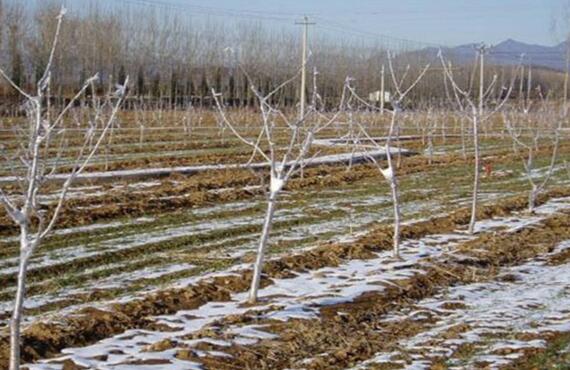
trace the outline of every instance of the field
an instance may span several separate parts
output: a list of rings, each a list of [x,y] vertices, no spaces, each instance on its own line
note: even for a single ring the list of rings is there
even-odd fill
[[[124,111],[89,166],[71,188],[56,227],[30,260],[25,307],[22,355],[27,369],[302,369],[498,368],[529,369],[568,362],[570,338],[570,172],[565,164],[570,152],[567,132],[563,131],[558,156],[547,188],[539,195],[534,213],[527,212],[529,184],[522,162],[500,120],[489,122],[480,133],[482,161],[490,167],[482,174],[476,234],[468,234],[473,176],[472,133],[448,112],[435,116],[419,111],[404,114],[398,138],[393,139],[403,218],[401,260],[392,256],[393,214],[390,187],[373,164],[341,138],[348,126],[341,120],[320,133],[309,154],[317,159],[287,183],[275,213],[258,304],[245,303],[267,200],[268,175],[260,157],[216,121],[214,113],[207,111],[147,111],[142,126],[140,113]],[[8,362],[8,323],[15,291],[19,258],[18,227],[0,210],[0,365]],[[71,131],[62,149],[57,149],[59,166],[40,201],[47,214],[53,212],[61,178],[71,171],[72,157],[82,144],[83,131]],[[367,132],[383,145],[389,124],[389,116],[364,111],[356,118],[366,124]],[[552,154],[551,142],[545,139],[537,147],[531,178],[546,178]],[[231,114],[243,136],[255,141],[258,130],[253,113],[237,111]],[[21,118],[5,119],[0,136],[8,151],[16,149],[13,130]],[[0,182],[16,193],[17,159],[0,169]],[[438,120],[434,130],[420,124],[431,119]],[[286,128],[276,138],[286,142]]]

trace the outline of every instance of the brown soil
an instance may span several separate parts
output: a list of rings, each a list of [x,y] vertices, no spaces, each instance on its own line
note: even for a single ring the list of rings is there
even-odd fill
[[[505,235],[486,234],[461,246],[459,252],[472,258],[464,260],[450,258],[431,262],[426,265],[423,273],[398,283],[398,288],[387,284],[381,293],[367,293],[352,302],[322,307],[320,320],[301,320],[295,319],[284,322],[261,319],[258,313],[251,312],[241,316],[222,320],[213,324],[214,331],[206,328],[191,337],[195,339],[202,337],[228,339],[224,329],[236,323],[253,323],[266,326],[268,331],[279,336],[275,339],[264,339],[251,346],[232,345],[228,348],[211,348],[229,354],[232,358],[210,356],[198,358],[190,349],[184,350],[187,359],[204,364],[207,369],[278,369],[291,368],[322,369],[345,369],[371,357],[376,353],[398,351],[398,341],[413,336],[431,325],[434,319],[430,314],[422,318],[411,318],[393,323],[382,320],[388,312],[410,308],[419,300],[433,295],[443,287],[458,284],[486,281],[495,277],[502,266],[519,264],[531,258],[552,251],[560,241],[570,238],[570,215],[555,215],[537,227],[524,229],[517,233]],[[452,337],[469,328],[459,326],[450,329],[446,335]],[[302,362],[308,358],[312,358],[311,363]],[[323,353],[328,355],[314,357]],[[401,356],[406,360],[406,353]]]
[[[57,224],[58,228],[86,225],[122,216],[137,217],[148,214],[202,206],[207,204],[249,199],[260,194],[263,190],[242,190],[247,186],[261,185],[260,176],[248,170],[227,170],[225,171],[211,171],[188,176],[176,175],[172,177],[182,182],[175,185],[168,181],[163,181],[161,185],[150,189],[153,192],[135,193],[127,189],[102,196],[68,200],[64,205]],[[345,166],[325,166],[307,169],[303,178],[292,179],[287,185],[288,190],[303,189],[330,188],[353,183],[366,178],[378,177],[378,171],[371,165],[360,165],[347,172]],[[413,157],[403,158],[402,165],[398,171],[399,177],[416,173],[427,172],[449,166],[471,164],[472,160],[464,160],[460,154],[436,157],[431,165],[426,165],[424,157]],[[0,235],[7,235],[17,233],[17,227],[6,215],[4,209],[0,207]],[[501,155],[495,154],[497,163],[509,163],[520,158],[507,151]],[[232,188],[235,190],[214,193],[210,190]],[[570,146],[562,148],[560,152],[570,151]],[[161,197],[186,196],[187,197],[165,199]],[[263,181],[267,183],[267,176],[262,176]],[[53,206],[47,209],[48,214],[53,210]]]
[[[29,362],[56,355],[62,348],[74,346],[83,346],[132,328],[152,328],[152,324],[147,317],[165,314],[171,314],[181,310],[193,309],[207,302],[228,300],[232,292],[245,291],[248,287],[252,272],[248,270],[237,275],[220,277],[185,288],[165,290],[125,304],[115,304],[109,312],[91,308],[83,310],[74,315],[69,315],[58,323],[34,323],[24,331],[22,355],[24,360]],[[291,273],[329,266],[336,266],[344,259],[369,259],[374,251],[389,249],[391,245],[392,226],[385,225],[376,228],[367,235],[356,242],[348,245],[327,244],[307,252],[267,262],[263,271],[271,278],[291,277]],[[524,245],[519,243],[507,244],[497,251],[503,251],[494,260],[479,258],[474,262],[450,261],[450,265],[435,269],[429,274],[412,283],[394,291],[395,296],[383,305],[379,312],[393,304],[405,301],[411,298],[417,299],[423,294],[433,293],[437,287],[458,281],[457,276],[467,279],[466,274],[472,279],[479,276],[478,269],[483,269],[486,275],[488,270],[492,271],[497,268],[498,263],[510,263],[510,258],[519,257],[523,252],[516,246]],[[419,238],[430,234],[451,231],[469,221],[469,211],[466,207],[447,216],[439,217],[403,227],[402,234],[403,238]],[[526,208],[526,196],[519,196],[480,208],[479,215],[480,219],[503,215]],[[539,198],[538,205],[544,202],[550,197],[558,197],[570,195],[570,189],[554,190]],[[6,363],[8,354],[8,342],[5,336],[0,341],[0,364]],[[263,279],[262,285],[272,284],[270,280]]]
[[[570,342],[570,332],[563,333],[559,332],[553,332],[549,333],[543,333],[541,336],[533,339],[543,339],[547,345],[543,348],[534,348],[524,351],[524,355],[519,358],[504,370],[536,370],[541,369],[564,370],[568,369],[568,365],[570,362],[570,354],[568,350],[568,346]]]

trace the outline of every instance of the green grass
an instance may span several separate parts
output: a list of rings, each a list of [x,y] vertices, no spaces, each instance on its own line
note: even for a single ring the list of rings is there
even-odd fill
[[[524,364],[516,368],[523,369],[552,370],[570,370],[570,333],[567,332],[557,338],[547,346],[546,350],[541,352],[536,355],[526,359]]]

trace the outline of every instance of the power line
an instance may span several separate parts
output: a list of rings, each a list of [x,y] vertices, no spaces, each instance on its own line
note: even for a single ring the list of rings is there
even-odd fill
[[[290,24],[291,21],[299,15],[295,13],[281,12],[269,12],[254,10],[222,8],[189,4],[181,4],[160,0],[114,0],[120,3],[179,11],[191,14],[199,14],[255,20],[263,20]],[[321,28],[331,30],[335,32],[351,33],[357,35],[384,42],[406,43],[434,47],[440,47],[444,45],[421,41],[395,37],[383,34],[360,30],[318,15],[313,16],[327,25]]]
[[[403,38],[396,37],[367,31],[360,30],[351,26],[319,16],[315,16],[320,22],[325,24],[328,28],[339,32],[356,34],[358,35],[376,39],[376,40],[389,41],[414,44],[433,47],[442,47],[445,45],[439,44],[426,42],[422,41]]]
[[[203,14],[213,16],[218,16],[238,18],[264,20],[282,22],[289,22],[292,20],[292,16],[284,16],[283,14],[275,13],[268,13],[256,11],[218,8],[195,5],[187,4],[179,4],[156,0],[115,0],[121,3],[165,9],[170,10],[181,11],[192,14]]]

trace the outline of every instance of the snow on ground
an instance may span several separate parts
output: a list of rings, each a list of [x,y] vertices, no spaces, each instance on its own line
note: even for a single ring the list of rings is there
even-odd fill
[[[205,219],[165,226],[160,224],[160,219],[140,218],[133,221],[114,222],[57,230],[56,234],[64,235],[99,230],[119,228],[127,223],[148,223],[148,228],[134,235],[121,235],[111,232],[105,240],[75,245],[53,251],[40,252],[33,257],[32,268],[57,263],[69,263],[76,259],[85,258],[109,251],[121,249],[135,248],[157,240],[157,236],[163,242],[185,235],[195,225],[200,234],[213,232],[222,228],[231,228],[234,220],[239,222],[232,227],[239,227],[240,212],[245,212],[260,205],[261,199],[254,202],[238,202],[221,204],[192,210],[192,214]],[[307,195],[315,201],[308,206],[298,205],[289,206],[289,193],[285,192],[281,203],[284,208],[289,208],[287,212],[279,211],[276,216],[276,223],[285,220],[280,217],[302,217],[312,212],[341,211],[345,214],[331,219],[324,219],[273,232],[272,242],[278,245],[282,242],[296,241],[300,251],[312,246],[307,243],[315,237],[340,242],[349,242],[362,235],[370,223],[390,220],[391,214],[388,208],[372,212],[370,210],[385,206],[390,199],[383,195],[377,195],[369,191],[352,193],[350,200],[343,197],[344,192],[335,190],[321,190]],[[87,276],[95,270],[86,270],[76,275],[80,285],[49,293],[30,296],[24,305],[28,308],[36,308],[48,303],[68,300],[74,296],[98,288],[100,284],[111,287],[110,280],[118,287],[129,283],[130,279],[114,278],[91,279]],[[226,243],[223,248],[216,247],[208,257],[220,258],[238,258],[256,249],[255,234],[241,234],[240,243],[231,243],[231,238],[217,240],[213,243],[200,243],[192,247],[204,247]],[[428,210],[433,214],[441,212],[441,204],[434,202],[411,202],[404,204],[402,212],[407,215],[406,223],[415,222],[414,214]],[[0,273],[9,273],[15,271],[17,262],[15,258],[6,258],[0,264]],[[211,223],[212,219],[219,219],[218,213],[226,213],[234,210],[236,214],[217,223]],[[135,189],[155,186],[156,182],[149,181],[131,184]],[[488,201],[505,195],[501,193],[485,193],[480,196]],[[9,310],[12,302],[3,300],[0,304],[0,310]],[[121,266],[106,263],[101,269],[116,269]],[[94,187],[77,187],[77,191],[99,190]],[[438,199],[452,199],[453,195],[438,195]],[[164,270],[167,266],[162,265],[153,267],[154,271]],[[164,264],[172,265],[171,259],[165,254]],[[39,285],[50,284],[49,279],[31,285]],[[137,259],[121,262],[126,267]],[[14,242],[16,238],[8,238],[0,243]],[[140,292],[142,294],[157,287],[153,286]],[[0,291],[8,292],[14,289],[6,287]],[[261,223],[261,211],[256,222]],[[433,190],[425,189],[428,193]],[[466,198],[466,203],[471,201]]]
[[[154,230],[143,234],[133,234],[103,241],[95,245],[89,244],[74,247],[51,252],[45,255],[39,256],[30,263],[29,269],[37,268],[54,264],[68,263],[75,260],[97,255],[106,252],[114,251],[114,252],[133,248],[152,243],[164,242],[179,237],[185,237],[215,230],[230,230],[233,228],[241,226],[261,224],[262,220],[261,216],[245,216],[222,220],[215,220],[209,219],[196,222],[191,222],[171,228]],[[0,273],[5,274],[17,271],[17,265],[15,265],[16,257],[12,259],[5,259],[3,266],[12,261],[13,266],[9,267],[0,268]],[[279,219],[285,221],[294,218],[294,215],[284,215]]]
[[[135,177],[162,176],[177,173],[188,174],[209,171],[239,169],[247,169],[245,168],[257,169],[268,168],[269,164],[264,161],[259,163],[245,164],[213,164],[175,167],[167,167],[144,169],[118,170],[114,171],[95,172],[87,172],[79,174],[76,178],[86,180],[123,179]],[[334,164],[347,162],[351,160],[355,163],[366,160],[370,156],[377,158],[385,158],[386,154],[386,150],[370,150],[366,152],[335,154],[321,156],[305,161],[305,166],[314,166]],[[17,178],[13,176],[8,176],[4,177],[0,177],[0,184],[16,182]],[[57,174],[47,177],[52,180],[59,180],[63,181],[67,179],[68,174]],[[404,149],[392,148],[390,152],[406,154],[410,152]]]
[[[414,275],[423,273],[422,262],[426,257],[435,258],[446,253],[453,253],[454,246],[474,237],[461,232],[447,234],[434,235],[418,240],[406,240],[402,246],[403,261],[393,260],[390,251],[379,253],[372,260],[349,260],[337,267],[330,267],[299,274],[289,279],[275,279],[273,284],[261,290],[259,294],[264,304],[250,309],[239,305],[247,299],[247,293],[234,294],[230,302],[211,302],[193,310],[180,311],[175,314],[155,317],[157,323],[169,325],[174,331],[130,330],[117,336],[103,340],[87,347],[65,349],[61,357],[30,366],[30,370],[61,369],[62,366],[54,363],[68,358],[81,365],[99,369],[129,369],[150,368],[124,364],[137,360],[170,360],[169,368],[177,368],[182,365],[174,356],[176,349],[159,352],[147,352],[148,346],[164,340],[173,340],[185,347],[191,347],[206,339],[189,341],[183,338],[209,324],[228,315],[242,314],[248,310],[262,310],[272,308],[263,314],[269,318],[283,320],[294,318],[313,318],[318,316],[320,306],[351,301],[365,292],[382,291],[384,287]],[[537,302],[548,298],[570,282],[570,273],[560,268],[541,265],[536,262],[518,270],[519,274],[526,272],[530,289],[525,293],[525,284],[520,284],[520,289],[509,296],[522,302],[534,298]],[[504,283],[489,283],[488,289],[479,290],[476,285],[454,288],[453,294],[458,298],[463,295],[484,307],[479,311],[483,317],[487,311],[492,325],[502,311],[493,308],[508,308],[509,299],[501,298]],[[490,222],[480,224],[477,232],[493,232],[498,227],[513,230],[534,223],[559,210],[570,208],[570,198],[555,199],[538,208],[538,216],[507,217],[502,219],[497,218]],[[253,344],[257,340],[270,335],[257,325],[247,325],[233,328],[234,337],[232,341],[243,344]],[[513,317],[523,311],[516,311],[506,320],[496,320],[500,324],[517,323]],[[553,304],[552,309],[567,307],[570,299],[561,297],[569,300]],[[542,291],[538,288],[551,278],[550,288]],[[463,316],[458,316],[458,320],[467,320],[473,316],[467,311]],[[423,303],[427,309],[438,302],[427,300]],[[188,362],[184,362],[185,368],[195,368]],[[492,301],[502,299],[495,307]],[[379,354],[379,359],[385,359],[386,354]],[[525,315],[521,320],[531,320]],[[518,344],[504,343],[513,346]]]
[[[67,263],[110,251],[125,250],[158,241],[164,242],[189,235],[209,233],[224,230],[228,231],[244,225],[261,224],[263,215],[259,213],[254,216],[242,217],[239,212],[257,207],[258,202],[235,202],[192,210],[192,214],[200,218],[198,220],[158,228],[153,226],[154,218],[139,218],[129,223],[148,223],[148,230],[134,234],[111,236],[102,241],[87,243],[38,254],[32,258],[31,269],[57,263]],[[388,208],[377,213],[369,211],[370,207],[380,206],[389,201],[389,197],[363,193],[352,196],[349,216],[319,220],[313,223],[303,224],[280,231],[275,229],[271,243],[297,241],[300,246],[307,237],[320,237],[335,241],[349,241],[362,234],[367,225],[373,222],[384,221],[391,217]],[[104,264],[99,268],[85,270],[77,275],[83,282],[79,288],[28,297],[25,303],[26,308],[35,308],[47,303],[69,299],[78,294],[86,293],[95,288],[124,286],[134,279],[128,279],[128,274],[116,275],[101,279],[89,279],[81,278],[99,270],[114,269],[121,266],[116,264]],[[282,222],[305,216],[313,210],[320,212],[328,211],[347,210],[346,198],[338,196],[335,190],[329,192],[321,190],[312,205],[288,207],[289,195],[285,193],[281,203],[283,207],[276,212],[275,222]],[[256,233],[248,233],[239,235],[252,239],[239,243],[232,243],[235,237],[216,240],[212,242],[196,244],[192,248],[214,246],[224,242],[228,245],[222,249],[213,248],[208,257],[238,258],[257,249]],[[55,234],[64,235],[108,228],[110,230],[127,224],[129,221],[122,221],[56,230]],[[437,210],[439,205],[434,202],[406,203],[401,210],[409,215],[426,210]],[[10,273],[17,270],[17,257],[3,259],[0,265],[0,273]],[[234,210],[237,215],[224,219],[216,218],[216,213],[226,213]],[[0,302],[0,310],[10,310],[12,302],[8,301]],[[140,262],[140,259],[121,261],[127,268],[129,263]],[[155,266],[152,271],[160,271],[168,266]],[[50,283],[48,279],[31,285],[40,285]],[[169,257],[165,255],[165,264],[169,264]],[[144,275],[130,273],[143,279]],[[330,237],[331,232],[341,236]],[[14,291],[10,288],[1,291]]]
[[[357,369],[367,369],[370,365],[384,363],[397,364],[407,369],[430,369],[434,360],[446,359],[451,369],[471,368],[484,363],[490,370],[506,365],[523,355],[521,350],[544,347],[545,341],[538,339],[509,339],[516,333],[521,335],[528,334],[532,335],[549,332],[570,332],[570,264],[550,266],[538,259],[523,265],[507,269],[501,274],[517,277],[514,282],[497,281],[454,287],[433,298],[427,299],[419,303],[420,311],[441,315],[440,319],[429,331],[423,332],[410,339],[400,343],[400,348],[411,355],[412,361],[406,361],[396,357],[402,353],[379,353],[372,359],[357,367]],[[474,345],[476,349],[475,355],[468,359],[452,359],[453,354],[460,347],[468,344]],[[452,327],[466,324],[470,327],[452,338],[444,334]],[[386,320],[395,321],[409,319],[409,313],[393,313]],[[464,305],[465,309],[447,309],[445,304],[458,304]],[[555,254],[570,246],[570,240],[561,244]]]
[[[64,294],[59,292],[40,295],[36,295],[26,298],[25,305],[25,309],[31,309],[65,300],[80,294],[85,294],[94,290],[125,287],[130,283],[137,282],[147,279],[155,279],[165,275],[172,274],[178,272],[191,270],[197,266],[190,264],[178,264],[174,265],[148,267],[134,271],[130,271],[108,277],[87,283],[82,287],[75,289],[66,289]],[[12,311],[13,301],[5,301],[0,303],[0,311]],[[27,316],[23,319],[25,323],[33,321],[34,317]],[[104,268],[121,267],[120,263],[115,265],[108,265]],[[86,272],[94,272],[101,269],[91,269]],[[15,294],[15,288],[7,290]]]
[[[99,223],[62,229],[57,229],[50,234],[53,235],[67,235],[77,233],[83,233],[96,230],[105,229],[118,228],[122,226],[135,224],[150,223],[156,220],[152,217],[141,217],[133,220],[123,221],[119,221],[104,223]],[[0,243],[12,243],[19,240],[19,236],[15,236],[11,237],[5,237]],[[0,267],[8,262],[14,262],[9,259],[3,259],[1,262]]]
[[[546,216],[552,214],[569,207],[570,201],[570,197],[563,197],[549,200],[547,203],[536,208],[533,215],[515,215],[507,217],[494,218],[478,221],[475,226],[475,233],[492,230],[498,231],[515,232],[520,229],[525,228],[531,225],[539,222]]]

